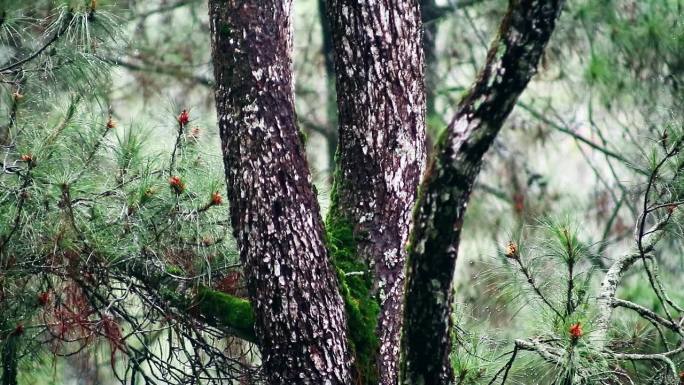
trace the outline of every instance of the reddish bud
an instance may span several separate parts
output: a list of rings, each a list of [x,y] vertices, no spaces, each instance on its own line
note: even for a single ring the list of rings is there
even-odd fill
[[[513,204],[515,213],[519,215],[524,211],[525,205],[525,197],[522,193],[517,193],[513,195]]]
[[[220,205],[223,203],[223,199],[220,193],[218,192],[213,192],[211,198],[211,205]]]
[[[19,323],[20,324],[17,324],[13,333],[14,335],[19,336],[23,334],[25,329],[24,328],[23,324]]]
[[[20,158],[21,160],[22,161],[27,162],[31,162],[33,161],[33,157],[32,154],[28,153],[24,154],[22,154]]]
[[[578,338],[582,337],[583,333],[582,327],[580,323],[575,323],[571,325],[569,329],[569,333],[572,339],[575,340],[580,339]]]
[[[185,190],[186,186],[179,176],[173,176],[169,178],[169,184],[174,191],[178,194],[182,193]]]
[[[117,122],[110,116],[106,124],[106,127],[109,129],[113,129],[117,127]]]
[[[507,258],[516,259],[518,258],[518,246],[515,242],[511,241],[507,244],[507,245],[504,251],[505,255]]]
[[[189,112],[185,109],[183,109],[181,113],[179,115],[177,119],[180,125],[183,126],[187,125],[188,124],[190,119],[189,114]]]
[[[49,293],[46,291],[39,293],[37,297],[37,300],[40,306],[46,306],[49,301]]]
[[[675,204],[671,204],[666,207],[667,213],[670,215],[672,215],[677,207],[677,205]]]

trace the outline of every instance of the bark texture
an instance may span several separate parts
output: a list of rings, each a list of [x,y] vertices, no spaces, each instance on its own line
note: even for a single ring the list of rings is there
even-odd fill
[[[336,70],[339,130],[338,161],[329,222],[339,219],[352,226],[356,249],[356,258],[372,276],[370,294],[380,307],[376,328],[377,341],[376,366],[379,383],[384,385],[397,384],[403,289],[403,273],[406,254],[405,248],[410,229],[411,213],[425,162],[425,126],[424,63],[421,39],[421,16],[418,1],[381,0],[370,2],[350,0],[328,0],[328,18],[331,24]]]
[[[402,384],[449,384],[454,382],[449,356],[451,350],[450,319],[452,307],[452,282],[462,226],[467,202],[484,155],[530,79],[535,73],[539,60],[550,37],[563,4],[563,0],[510,0],[508,11],[499,28],[499,35],[490,49],[484,67],[475,83],[458,106],[456,114],[439,142],[435,157],[431,162],[424,180],[414,216],[414,227],[409,248],[406,303],[402,344]]]
[[[311,187],[311,179],[296,123],[293,102],[292,63],[291,0],[209,0],[218,117],[231,209],[231,221],[246,273],[251,302],[255,317],[255,331],[263,357],[263,366],[270,384],[351,384],[343,302],[338,290],[338,281],[328,258],[318,204]]]

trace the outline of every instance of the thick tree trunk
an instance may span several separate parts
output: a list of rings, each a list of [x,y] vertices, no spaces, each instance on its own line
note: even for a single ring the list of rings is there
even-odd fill
[[[351,384],[343,302],[338,290],[338,281],[330,263],[324,242],[323,228],[294,114],[291,53],[292,49],[291,16],[291,0],[209,0],[218,117],[234,233],[245,269],[256,322],[255,329],[263,360],[263,366],[270,384]]]
[[[414,218],[414,230],[410,240],[407,280],[406,308],[402,344],[402,384],[449,384],[454,381],[449,356],[451,349],[450,321],[452,306],[452,282],[462,226],[467,202],[484,155],[530,79],[534,74],[544,48],[550,37],[563,4],[563,0],[510,0],[508,11],[499,29],[499,36],[489,51],[486,63],[476,82],[459,105],[456,113],[446,132],[440,139],[435,157],[429,166],[421,191]]]
[[[405,247],[410,229],[411,212],[425,161],[425,101],[423,83],[423,54],[421,42],[421,17],[417,0],[402,1],[384,0],[365,2],[346,0],[329,0],[328,15],[331,25],[335,55],[339,119],[338,167],[335,178],[329,222],[346,223],[352,227],[356,248],[356,258],[372,276],[370,295],[380,306],[377,327],[376,367],[371,369],[377,372],[380,384],[391,385],[398,382],[398,366],[403,290],[403,271],[406,254]]]

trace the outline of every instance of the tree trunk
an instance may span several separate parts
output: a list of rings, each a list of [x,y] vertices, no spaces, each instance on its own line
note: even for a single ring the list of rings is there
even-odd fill
[[[318,204],[311,188],[311,179],[296,123],[293,102],[292,63],[291,0],[209,0],[214,70],[216,82],[216,102],[231,212],[231,221],[246,273],[249,292],[256,319],[255,330],[269,384],[351,384],[343,302],[338,290],[338,281],[328,258]]]
[[[407,279],[406,307],[402,345],[402,384],[453,384],[453,375],[449,358],[451,343],[452,282],[462,226],[467,202],[484,155],[498,133],[504,121],[513,108],[518,97],[534,74],[544,48],[550,37],[563,4],[563,0],[510,0],[508,11],[499,28],[499,36],[489,51],[485,65],[474,85],[458,106],[457,111],[446,132],[439,140],[435,158],[431,162],[422,186],[414,218],[415,227],[410,240]]]
[[[403,290],[403,272],[406,254],[405,247],[410,229],[411,212],[425,161],[425,102],[423,82],[423,54],[421,42],[421,14],[416,0],[398,2],[389,0],[362,2],[347,0],[329,0],[328,13],[332,31],[336,69],[339,130],[338,163],[334,182],[331,211],[328,221],[329,226],[350,225],[355,243],[354,257],[366,274],[370,274],[369,300],[376,302],[379,307],[378,319],[364,326],[376,328],[376,340],[369,346],[361,347],[356,343],[357,366],[363,366],[364,355],[375,357],[364,380],[368,383],[397,385]],[[360,347],[374,350],[369,352],[359,352]]]

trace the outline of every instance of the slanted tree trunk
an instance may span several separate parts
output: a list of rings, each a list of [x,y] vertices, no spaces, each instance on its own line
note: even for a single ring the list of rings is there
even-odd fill
[[[421,14],[416,0],[403,1],[381,0],[370,2],[350,0],[328,0],[328,16],[331,26],[335,56],[339,118],[339,141],[331,209],[327,226],[349,226],[353,235],[356,266],[371,276],[365,282],[370,286],[367,300],[376,302],[379,307],[378,318],[363,326],[376,328],[376,338],[369,344],[352,340],[356,349],[357,366],[371,366],[361,369],[365,383],[397,384],[403,289],[403,271],[406,254],[405,247],[410,229],[411,212],[425,161],[425,111],[423,55],[421,40]],[[362,362],[369,356],[373,362]]]
[[[435,158],[431,161],[422,186],[414,218],[414,230],[410,239],[402,348],[402,384],[449,384],[454,381],[449,357],[451,346],[450,323],[453,299],[452,288],[454,271],[467,202],[484,155],[498,133],[504,121],[514,107],[516,101],[535,72],[544,48],[550,37],[563,4],[564,0],[510,0],[508,11],[499,28],[499,36],[489,51],[485,66],[478,79],[460,103],[456,113],[445,133],[439,140]]]
[[[214,70],[217,85],[215,94],[231,213],[231,221],[247,277],[249,293],[256,319],[255,330],[269,384],[351,384],[343,300],[339,293],[336,275],[328,259],[318,205],[311,187],[311,179],[295,119],[293,102],[292,63],[291,0],[209,0]]]

